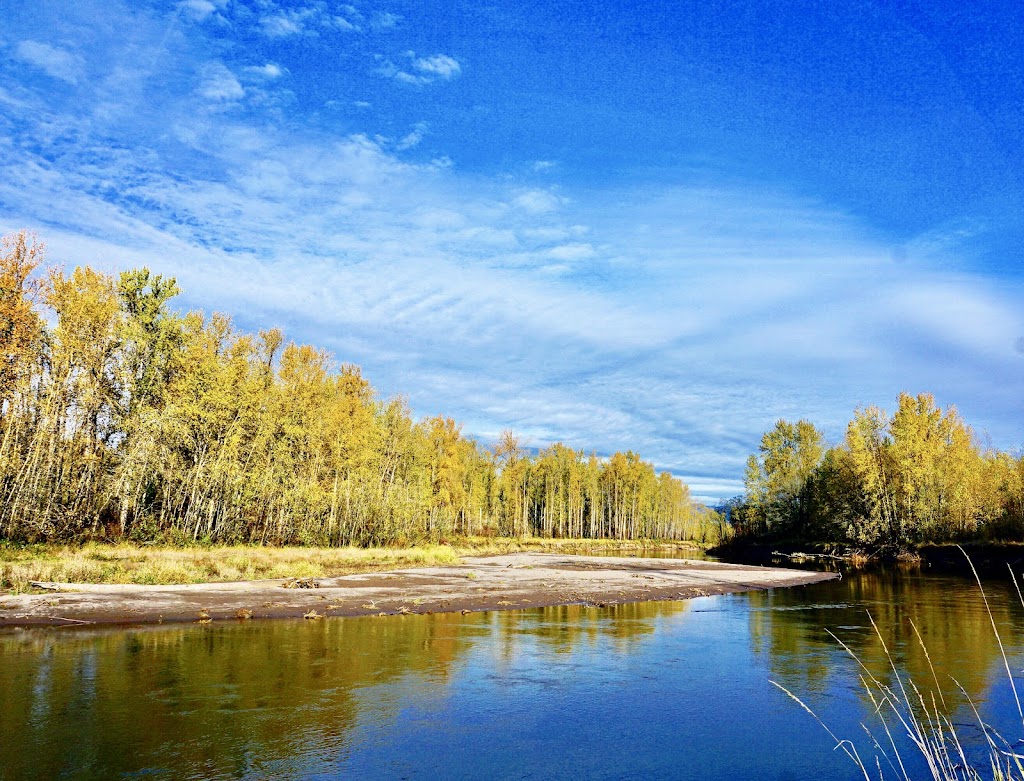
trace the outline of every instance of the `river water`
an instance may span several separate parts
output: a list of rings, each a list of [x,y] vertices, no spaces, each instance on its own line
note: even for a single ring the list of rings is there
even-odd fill
[[[846,643],[872,675],[895,685],[891,663],[929,692],[938,689],[936,703],[970,747],[981,736],[958,685],[1011,742],[1024,734],[996,640],[976,585],[967,579],[880,568],[814,586],[668,602],[589,608],[576,606],[518,611],[302,621],[282,620],[111,630],[7,630],[0,634],[0,778],[191,779],[225,778],[365,779],[851,779],[862,777],[819,724],[771,681],[800,696],[839,737],[853,739],[864,758],[876,756],[861,721],[883,737],[858,680],[859,666],[828,632]],[[992,582],[985,587],[1015,678],[1024,662],[1023,609],[1010,583]],[[927,656],[914,636],[912,621],[924,638]],[[921,765],[905,752],[912,777]]]

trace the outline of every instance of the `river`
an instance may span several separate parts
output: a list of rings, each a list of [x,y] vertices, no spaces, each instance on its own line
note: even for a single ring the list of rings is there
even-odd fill
[[[976,585],[968,579],[890,568],[844,573],[842,580],[795,588],[661,603],[307,621],[282,620],[123,629],[19,629],[0,632],[0,778],[290,779],[557,779],[851,779],[862,777],[815,719],[769,681],[776,681],[804,700],[838,736],[854,740],[864,758],[876,755],[860,723],[880,734],[858,679],[859,668],[828,632],[843,640],[871,673],[889,684],[896,682],[882,643],[896,667],[930,693],[938,687],[937,704],[970,747],[981,736],[954,678],[985,717],[1014,740],[1024,733],[997,643]],[[1024,662],[1022,610],[1010,583],[992,582],[985,587],[1015,677]],[[913,620],[928,648],[928,656],[914,637]],[[921,765],[904,752],[913,775]]]

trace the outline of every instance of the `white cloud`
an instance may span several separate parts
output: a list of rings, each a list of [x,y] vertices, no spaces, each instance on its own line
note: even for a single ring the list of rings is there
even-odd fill
[[[910,287],[902,287],[892,290],[887,308],[901,312],[904,322],[937,342],[956,347],[976,355],[997,355],[1010,352],[1012,345],[1012,335],[1019,317],[1011,308],[995,306],[990,291],[973,289],[962,277],[951,276],[946,278],[930,278]]]
[[[8,104],[13,109],[28,110],[33,108],[31,102],[13,96],[1,86],[0,89],[0,103]],[[5,138],[0,143],[10,143],[10,139]]]
[[[267,11],[258,21],[264,35],[273,38],[282,38],[300,35],[318,35],[322,32],[340,31],[345,32],[358,32],[362,29],[357,22],[362,17],[355,8],[346,5],[342,8],[348,16],[328,12],[326,3],[315,2],[303,6],[285,9],[281,9],[272,4],[267,5]]]
[[[461,72],[461,65],[457,60],[447,55],[439,54],[423,58],[416,57],[414,52],[407,52],[405,56],[409,59],[409,70],[404,70],[390,60],[378,55],[377,59],[381,63],[374,73],[408,84],[424,85],[440,81],[448,81],[458,76]]]
[[[333,26],[340,30],[350,32],[356,32],[360,31],[360,27],[342,16],[337,16],[332,17]]]
[[[396,27],[403,18],[402,16],[388,12],[383,12],[374,16],[372,24],[375,29],[388,29]]]
[[[549,227],[528,227],[521,230],[520,235],[529,240],[544,243],[564,241],[568,239],[574,234],[563,225]]]
[[[234,101],[241,99],[244,95],[244,89],[231,71],[222,63],[214,61],[204,64],[200,72],[201,82],[198,91],[200,95],[210,100],[221,102]]]
[[[413,218],[416,225],[429,230],[454,229],[462,228],[467,222],[465,215],[457,211],[449,209],[425,208],[417,211]]]
[[[519,234],[526,242],[536,244],[550,244],[568,241],[572,239],[579,239],[587,235],[591,231],[587,226],[579,225],[568,225],[558,222],[556,224],[544,226],[529,225],[520,229]]]
[[[577,244],[559,245],[548,250],[546,254],[552,259],[564,261],[576,261],[588,259],[594,257],[596,253],[593,247],[589,244]]]
[[[532,214],[544,214],[558,210],[564,202],[561,197],[549,191],[533,189],[525,191],[517,195],[512,201],[513,205],[522,210]]]
[[[79,79],[83,74],[83,62],[80,57],[64,49],[45,43],[32,40],[24,40],[19,42],[15,48],[15,58],[43,70],[47,75],[74,85],[78,83]]]
[[[430,57],[413,59],[412,65],[418,71],[431,77],[447,80],[456,77],[461,71],[461,67],[458,61],[448,55],[438,54]]]
[[[416,124],[411,131],[399,140],[396,145],[397,151],[404,151],[412,148],[420,144],[428,128],[427,124],[422,122]]]
[[[451,237],[465,243],[467,246],[494,248],[502,248],[515,249],[517,244],[514,232],[510,230],[487,226],[476,225],[459,231]]]
[[[721,500],[739,495],[744,492],[744,485],[741,479],[722,479],[699,474],[676,474],[675,477],[689,486],[693,498],[711,505],[717,505]]]
[[[274,15],[261,18],[260,24],[265,35],[269,37],[286,37],[300,34],[305,30],[304,17],[298,14],[288,14],[280,13]]]
[[[181,0],[177,5],[178,10],[193,19],[198,21],[202,21],[218,11],[223,10],[227,4],[227,0]]]
[[[269,79],[275,79],[281,77],[284,72],[280,66],[275,63],[269,62],[261,66],[250,66],[245,69],[249,73]]]
[[[418,131],[412,131],[397,142],[396,147],[399,151],[405,151],[418,145],[423,140],[423,133]]]

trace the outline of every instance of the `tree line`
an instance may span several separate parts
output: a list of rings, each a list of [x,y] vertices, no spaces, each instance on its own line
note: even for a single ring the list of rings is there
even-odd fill
[[[469,535],[718,540],[720,516],[693,501],[686,485],[629,451],[601,459],[558,443],[532,455],[510,431],[489,449],[463,434],[457,422],[443,415],[416,421],[402,398],[381,400],[356,365],[335,363],[324,349],[287,342],[278,329],[241,333],[224,314],[178,313],[169,304],[180,292],[175,280],[136,268],[113,277],[85,266],[68,273],[45,263],[44,248],[34,236],[22,232],[4,237],[0,249],[0,540],[51,541],[95,538],[326,545],[388,545]]]
[[[743,536],[903,547],[932,542],[990,540],[1024,541],[1024,456],[984,447],[973,430],[963,421],[954,407],[938,408],[932,395],[901,393],[892,416],[875,406],[856,410],[841,444],[827,448],[822,432],[805,419],[794,423],[782,419],[762,437],[759,451],[747,460],[744,495],[733,502],[730,510],[736,530]]]

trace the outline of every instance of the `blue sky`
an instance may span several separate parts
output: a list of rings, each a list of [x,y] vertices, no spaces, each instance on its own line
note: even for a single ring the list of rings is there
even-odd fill
[[[743,460],[777,418],[809,417],[836,442],[857,405],[892,406],[899,391],[932,391],[941,405],[953,404],[998,449],[1024,445],[1024,6],[1018,3],[860,2],[798,3],[359,2],[248,0],[161,2],[0,0],[0,230],[35,229],[48,244],[51,259],[112,270],[142,264],[180,279],[183,306],[228,312],[242,329],[281,325],[292,338],[328,347],[339,361],[356,362],[384,396],[404,394],[417,415],[449,414],[485,443],[511,427],[532,447],[559,441],[600,454],[631,448],[713,500],[740,492]]]

